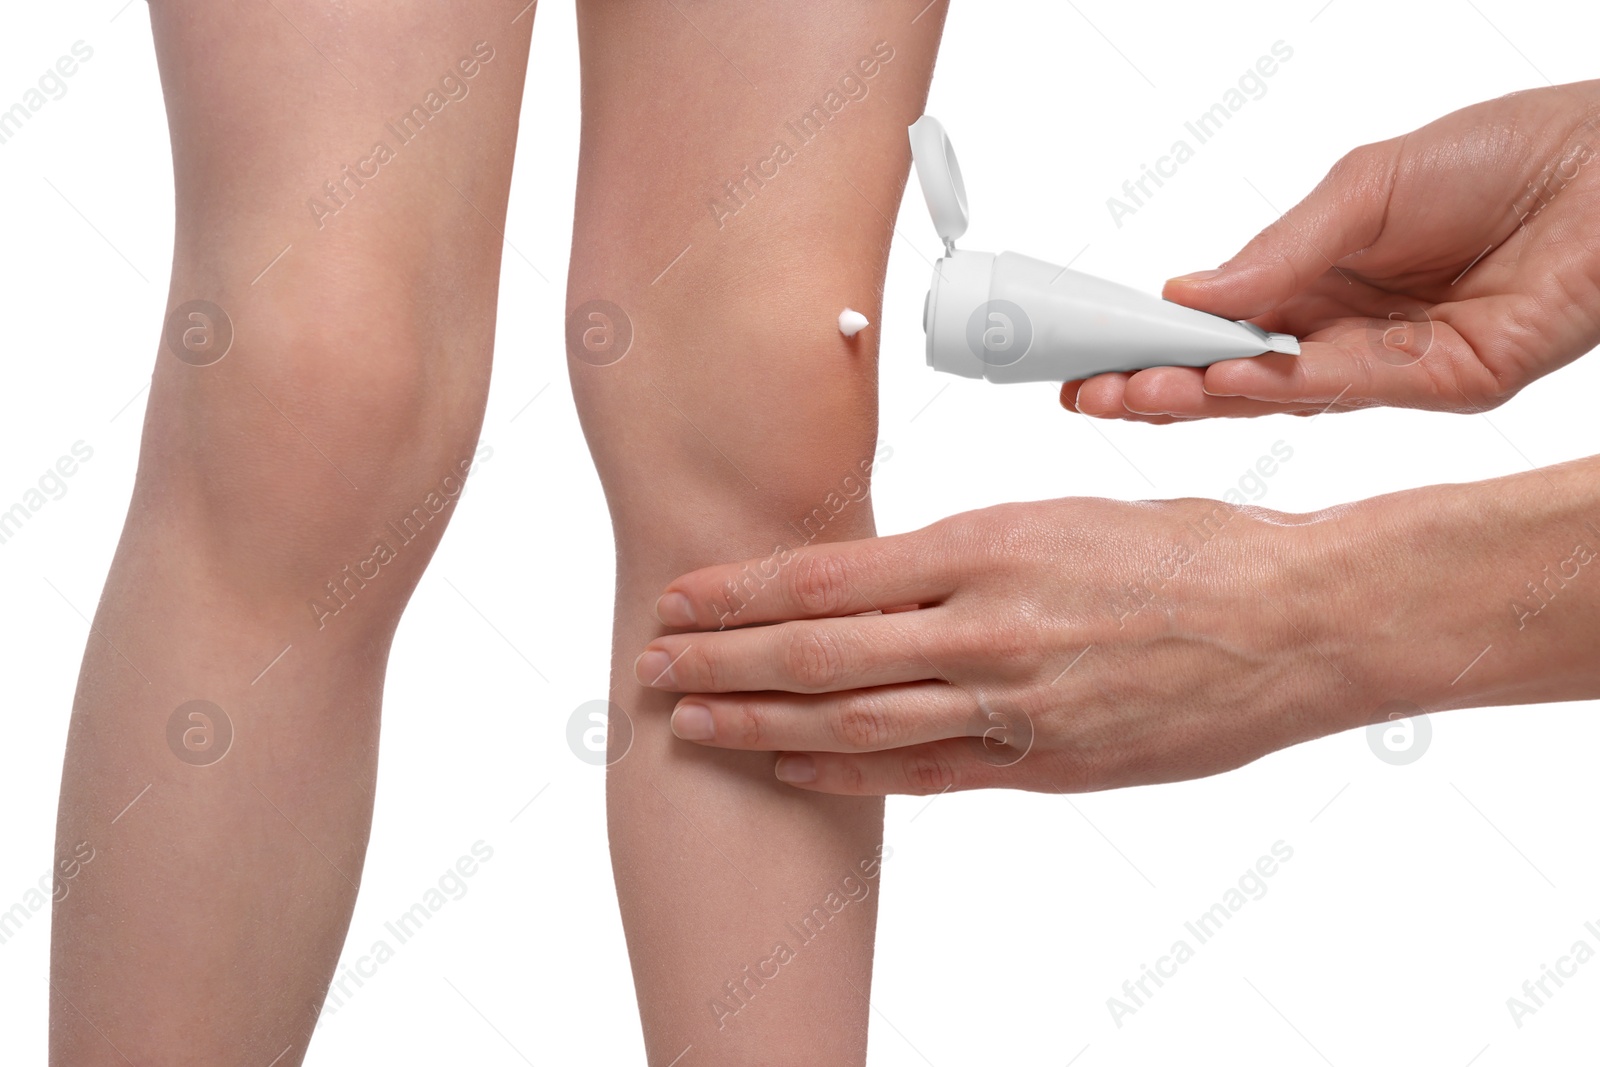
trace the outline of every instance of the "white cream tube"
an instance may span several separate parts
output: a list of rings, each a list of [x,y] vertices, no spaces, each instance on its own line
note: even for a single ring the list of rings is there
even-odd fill
[[[955,249],[954,241],[965,233],[968,222],[966,191],[952,144],[938,121],[924,114],[909,130],[917,176],[947,254],[937,261],[924,312],[928,364],[941,371],[995,382],[1068,381],[1104,373],[1169,365],[1206,366],[1217,361],[1274,352],[1299,355],[1299,342],[1293,337],[1191,309],[1129,287],[1012,252],[992,253]]]
[[[1269,351],[1299,354],[1296,339],[1191,309],[1119,284],[1019,254],[954,251],[937,263],[924,315],[928,364],[937,370],[998,383],[1075,380],[1101,373],[1170,365],[1203,367],[1221,360],[1254,356]]]

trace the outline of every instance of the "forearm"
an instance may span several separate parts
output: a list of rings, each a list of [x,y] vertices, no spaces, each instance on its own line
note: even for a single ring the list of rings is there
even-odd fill
[[[1600,696],[1600,469],[1600,456],[1478,483],[1434,486],[1383,496],[1318,515],[1303,529],[1315,547],[1303,563],[1307,608],[1320,600],[1324,610],[1303,612],[1305,620],[1319,619],[1313,638],[1334,661],[1359,665],[1351,683],[1366,689],[1365,700],[1340,702],[1349,720],[1333,724],[1334,729],[1363,725],[1360,710],[1374,711],[1387,700],[1406,700],[1425,710],[1584,699]]]

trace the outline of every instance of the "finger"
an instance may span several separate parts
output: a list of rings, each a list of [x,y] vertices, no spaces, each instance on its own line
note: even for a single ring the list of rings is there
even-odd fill
[[[814,752],[785,754],[776,761],[775,774],[781,780],[799,789],[843,795],[878,796],[894,794],[929,795],[953,791],[1018,785],[1016,764],[997,763],[985,757],[982,740],[962,737],[888,751],[857,754]]]
[[[1247,360],[1230,360],[1215,364],[1206,369],[1203,388],[1210,395],[1280,403],[1326,403],[1353,397],[1372,398],[1377,394],[1395,391],[1401,368],[1389,368],[1396,373],[1386,373],[1387,364],[1375,364],[1369,353],[1353,353],[1336,345],[1304,342],[1299,356],[1291,356],[1273,353]]]
[[[1348,405],[1335,403],[1320,408],[1299,410],[1289,412],[1292,416],[1313,419],[1322,414],[1335,413],[1343,413],[1360,410],[1366,410],[1368,406],[1356,405]]]
[[[1080,413],[1096,417],[1118,417],[1123,413],[1122,394],[1128,375],[1124,373],[1107,373],[1094,376],[1081,382],[1076,392],[1075,407]]]
[[[1120,418],[1129,421],[1147,422],[1154,424],[1165,424],[1178,420],[1165,416],[1148,416],[1138,413],[1132,413],[1124,409],[1119,413],[1109,412],[1084,412],[1078,405],[1078,394],[1087,380],[1081,379],[1063,383],[1060,395],[1060,403],[1067,410],[1103,418]]]
[[[1075,403],[1076,410],[1085,415],[1097,418],[1112,418],[1125,421],[1164,425],[1180,420],[1170,414],[1131,412],[1124,403],[1127,383],[1131,377],[1129,373],[1118,372],[1098,375],[1080,383],[1076,394]]]
[[[781,548],[765,559],[702,568],[671,581],[655,606],[658,618],[667,626],[712,629],[783,620],[851,615],[893,606],[939,602],[953,592],[952,571],[939,554],[941,543],[925,529],[908,534],[793,549]]]
[[[1257,417],[1268,414],[1297,413],[1307,410],[1315,410],[1321,406],[1304,403],[1281,403],[1229,396],[1217,396],[1207,392],[1205,368],[1165,367],[1140,371],[1131,376],[1124,388],[1123,405],[1130,411],[1148,415],[1165,415],[1181,419]]]
[[[898,748],[951,738],[984,736],[994,725],[967,690],[941,681],[886,686],[813,696],[778,693],[748,693],[731,695],[693,694],[683,697],[672,714],[671,729],[681,739],[713,747],[743,750],[861,752]]]
[[[1312,192],[1254,238],[1223,267],[1169,280],[1162,293],[1166,299],[1231,319],[1247,319],[1263,315],[1337,266],[1346,258],[1372,245],[1382,232],[1398,154],[1399,139],[1359,147],[1340,159]]]
[[[1286,404],[1388,405],[1436,409],[1470,406],[1463,385],[1474,391],[1495,386],[1493,382],[1479,379],[1490,375],[1464,338],[1442,319],[1424,320],[1357,320],[1319,332],[1323,340],[1303,342],[1300,356],[1270,355],[1215,364],[1205,371],[1206,393]]]
[[[635,663],[636,678],[646,686],[686,693],[756,692],[774,690],[793,693],[833,692],[942,677],[931,659],[940,646],[937,621],[930,624],[926,617],[935,612],[913,612],[838,619],[813,620],[712,632],[665,635],[651,642]]]
[[[1241,398],[1212,396],[1205,391],[1204,368],[1162,367],[1139,371],[1129,375],[1104,376],[1108,381],[1093,380],[1096,390],[1087,412],[1097,417],[1161,424],[1219,417],[1255,417],[1268,414],[1291,413],[1319,409],[1322,405],[1272,403]]]

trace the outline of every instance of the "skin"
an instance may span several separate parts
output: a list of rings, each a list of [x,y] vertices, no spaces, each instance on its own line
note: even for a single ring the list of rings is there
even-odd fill
[[[846,304],[877,320],[894,214],[910,170],[905,128],[921,114],[943,19],[943,5],[841,1],[779,6],[732,3],[626,5],[593,1],[578,6],[583,66],[583,140],[568,298],[569,313],[601,330],[569,344],[569,369],[581,419],[610,508],[618,551],[607,804],[613,867],[651,1064],[860,1064],[865,1058],[882,818],[881,800],[800,795],[773,780],[770,757],[681,745],[666,728],[673,695],[635,680],[637,650],[664,630],[651,610],[662,585],[683,570],[788,546],[868,537],[875,527],[862,486],[876,449],[876,329],[843,338],[835,321]],[[804,141],[786,126],[875,53],[881,64],[817,134]],[[631,325],[632,345],[612,362],[604,324],[580,313],[589,300],[608,300]],[[841,887],[858,893],[810,939],[790,929]],[[779,139],[794,151],[792,160],[766,165],[759,187],[740,174],[769,160]],[[725,181],[747,182],[737,202],[729,199]],[[848,505],[815,517],[832,495]],[[794,958],[773,963],[780,942]]]
[[[661,684],[691,691],[674,708],[673,731],[701,746],[786,752],[776,776],[804,789],[847,794],[927,793],[989,787],[1075,792],[1186,779],[1227,771],[1283,747],[1384,718],[1398,700],[1424,711],[1600,697],[1592,637],[1600,625],[1600,586],[1582,579],[1600,555],[1600,458],[1491,481],[1418,489],[1303,516],[1196,500],[1129,503],[1085,498],[1005,505],[956,516],[909,534],[799,551],[736,619],[741,628],[666,636],[649,645],[675,661]],[[658,610],[679,625],[712,628],[728,616],[727,584],[740,581],[742,564],[702,569],[671,582]],[[910,602],[921,607],[878,613],[875,607]],[[1537,597],[1524,585],[1549,581]]]
[[[164,345],[156,354],[133,498],[86,650],[69,728],[57,824],[57,864],[68,863],[85,841],[94,853],[52,911],[50,1063],[62,1065],[301,1063],[347,930],[363,867],[372,811],[383,675],[395,626],[454,509],[447,504],[363,586],[340,570],[370,556],[388,521],[408,514],[475,455],[488,383],[504,219],[532,13],[513,24],[500,3],[348,2],[334,19],[320,0],[237,6],[190,0],[152,0],[150,15],[172,134],[177,227],[169,309],[200,298],[219,304],[233,324],[234,345],[218,363],[196,367]],[[214,763],[187,763],[167,738],[173,711],[194,698],[213,702],[233,728],[233,743]],[[455,101],[403,146],[384,129],[483,41],[494,51]],[[347,164],[366,158],[379,138],[397,154],[319,226],[306,203]],[[346,581],[346,605],[320,620],[310,607],[333,580]],[[221,719],[183,722],[201,749]]]
[[[342,573],[475,455],[488,384],[508,191],[533,11],[520,4],[283,0],[247,10],[190,0],[152,0],[152,22],[172,129],[178,229],[169,308],[200,298],[221,305],[235,328],[233,349],[207,367],[164,348],[157,357],[132,503],[85,656],[68,737],[56,853],[70,888],[53,910],[51,1062],[59,1065],[301,1063],[349,926],[371,825],[383,676],[396,625],[452,513],[448,505],[362,585]],[[662,631],[650,611],[660,585],[680,570],[790,542],[860,538],[874,531],[865,495],[817,528],[813,510],[875,454],[876,332],[844,340],[833,323],[844,302],[876,319],[893,218],[909,169],[904,129],[922,110],[944,12],[920,2],[789,6],[579,4],[584,110],[568,308],[607,298],[633,323],[632,350],[604,367],[574,345],[572,384],[616,527],[618,569],[613,699],[639,726],[607,777],[614,866],[651,1064],[853,1064],[865,1060],[882,802],[797,795],[770,778],[770,758],[681,747],[665,727],[670,697],[632,683],[634,648]],[[773,179],[721,223],[707,206],[805,110],[873,55],[881,67]],[[482,40],[495,53],[415,139],[399,144],[388,128]],[[212,723],[179,722],[199,742],[225,718],[235,735],[223,758],[199,766],[168,744],[169,719],[193,698],[222,708]],[[709,1006],[784,939],[795,956],[723,1026]],[[382,139],[395,155],[337,201],[321,190]],[[789,934],[841,889],[850,901],[810,940]],[[309,609],[333,581],[348,595],[331,619]]]
[[[1197,368],[1168,367],[1105,375],[1063,384],[1061,403],[1086,415],[1158,423],[1183,419],[1352,410],[1381,405],[1461,412],[1485,411],[1503,403],[1532,381],[1574,360],[1592,347],[1600,322],[1600,185],[1594,174],[1600,161],[1600,80],[1515,93],[1462,109],[1401,137],[1359,147],[1340,159],[1314,191],[1219,268],[1168,281],[1166,299],[1302,338],[1301,356],[1270,354]]]
[[[1402,714],[1600,697],[1592,635],[1600,628],[1600,586],[1580,579],[1600,556],[1600,456],[1492,481],[1422,488],[1301,516],[1199,500],[1132,502],[1074,499],[1007,505],[956,516],[907,535],[801,550],[764,569],[761,561],[701,569],[667,583],[656,612],[679,632],[649,642],[639,670],[657,685],[686,692],[673,711],[674,733],[698,746],[783,752],[775,776],[801,789],[844,794],[928,793],[988,786],[1077,792],[1190,778],[1226,771],[1288,745]],[[1584,161],[1597,82],[1514,95],[1456,113],[1405,138],[1355,151],[1305,200],[1213,278],[1179,285],[1216,312],[1311,336],[1303,354],[1099,377],[1075,390],[1081,409],[1148,421],[1393,404],[1477,411],[1600,343],[1600,185]],[[1434,325],[1422,335],[1376,316],[1419,299]],[[1562,183],[1506,214],[1536,174],[1560,173]],[[756,568],[761,595],[747,595]],[[1319,246],[1341,263],[1330,271]]]

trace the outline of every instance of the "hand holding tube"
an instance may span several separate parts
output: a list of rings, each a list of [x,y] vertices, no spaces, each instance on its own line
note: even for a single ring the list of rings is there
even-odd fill
[[[1357,148],[1339,161],[1313,192],[1220,268],[1169,280],[1163,295],[1178,303],[1302,338],[1302,355],[1224,361],[1203,369],[1164,367],[1066,382],[1061,403],[1089,415],[1149,422],[1354,409],[1382,405],[1473,413],[1495,407],[1537,378],[1573,360],[1600,341],[1600,127],[1600,82],[1593,81],[1516,93],[1457,111],[1404,136]]]

